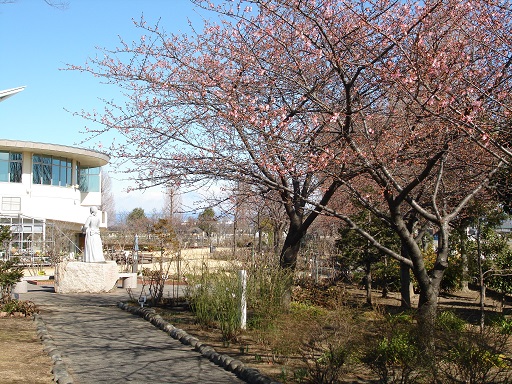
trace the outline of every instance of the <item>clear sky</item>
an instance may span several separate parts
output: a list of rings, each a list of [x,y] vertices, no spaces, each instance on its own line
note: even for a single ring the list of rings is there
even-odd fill
[[[202,25],[201,15],[208,16],[205,12],[197,9],[187,0],[66,0],[68,7],[63,10],[51,7],[42,0],[17,0],[13,3],[0,4],[0,90],[26,86],[25,90],[0,103],[0,138],[58,144],[97,149],[98,140],[78,145],[87,136],[82,132],[87,122],[66,111],[93,110],[102,110],[102,104],[97,98],[112,99],[118,90],[111,86],[101,84],[89,74],[62,70],[68,64],[83,65],[87,59],[99,53],[95,47],[113,48],[119,45],[119,35],[126,41],[138,40],[142,31],[134,27],[132,19],[139,20],[143,14],[148,24],[155,24],[160,18],[160,26],[168,32],[189,32],[188,19],[200,30]],[[128,212],[140,206],[148,213],[161,210],[164,206],[162,189],[154,188],[143,192],[123,192],[128,184],[122,181],[125,175],[117,174],[113,168],[106,168],[112,180],[117,212]]]

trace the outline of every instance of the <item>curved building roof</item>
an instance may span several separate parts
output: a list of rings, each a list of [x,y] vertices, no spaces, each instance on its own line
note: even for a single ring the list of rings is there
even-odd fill
[[[98,167],[108,164],[110,158],[107,154],[93,150],[61,145],[54,144],[40,143],[28,141],[24,141],[0,139],[0,149],[2,150],[20,152],[24,150],[27,150],[34,153],[41,153],[61,157],[72,158],[80,162],[81,166]]]
[[[23,90],[24,90],[25,86],[21,86],[23,87],[19,87],[5,90],[0,90],[0,102],[5,100],[6,99]]]

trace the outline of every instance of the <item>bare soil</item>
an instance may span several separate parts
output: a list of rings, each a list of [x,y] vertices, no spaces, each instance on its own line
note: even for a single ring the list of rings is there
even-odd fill
[[[53,376],[51,373],[53,363],[48,355],[44,350],[41,342],[36,333],[36,325],[32,318],[28,317],[6,317],[0,319],[0,382],[5,383],[42,384],[53,383]]]

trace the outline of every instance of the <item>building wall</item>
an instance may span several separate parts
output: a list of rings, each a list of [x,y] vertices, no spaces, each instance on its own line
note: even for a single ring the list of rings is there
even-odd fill
[[[89,215],[90,206],[101,206],[101,192],[81,192],[78,187],[76,171],[76,158],[71,147],[66,147],[67,151],[56,154],[72,160],[72,184],[68,186],[58,186],[37,184],[33,183],[32,171],[33,167],[32,161],[34,153],[56,155],[50,151],[45,153],[44,149],[36,148],[21,148],[18,141],[17,148],[0,145],[0,151],[21,152],[23,157],[22,164],[22,176],[21,183],[13,182],[0,182],[0,215],[21,215],[46,220],[53,220],[66,222],[72,225],[81,226]],[[106,228],[107,218],[105,212],[101,212],[102,226]],[[82,165],[86,165],[87,157],[81,154],[80,161]],[[97,159],[91,159],[91,162],[98,161]],[[94,163],[93,166],[102,165]]]

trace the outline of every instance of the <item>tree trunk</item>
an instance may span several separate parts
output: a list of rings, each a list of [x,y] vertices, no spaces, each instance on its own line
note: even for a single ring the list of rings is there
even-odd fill
[[[372,295],[371,290],[372,284],[371,265],[371,261],[367,260],[365,266],[365,275],[366,279],[365,279],[366,299],[366,303],[371,306],[372,304]]]
[[[480,295],[480,331],[483,333],[485,325],[485,301],[486,289],[484,276],[483,269],[482,255],[481,248],[481,241],[480,234],[481,232],[480,219],[478,219],[477,234],[477,247],[478,267],[479,273]]]
[[[281,268],[286,269],[293,270],[293,272],[296,268],[298,254],[300,247],[300,241],[296,241],[295,239],[290,239],[290,235],[288,235],[285,240],[283,248],[281,252],[280,259],[280,264]]]
[[[400,283],[401,303],[401,307],[405,309],[411,309],[411,291],[410,287],[411,283],[410,267],[404,263],[400,261]],[[402,240],[401,251],[401,255],[409,260],[410,258],[409,252],[406,245]]]
[[[288,232],[284,242],[280,257],[280,268],[290,273],[286,276],[288,276],[287,288],[283,296],[283,306],[285,310],[289,309],[291,301],[291,291],[293,282],[293,278],[296,268],[298,255],[303,237],[304,237],[305,233],[302,229],[301,225],[296,223],[292,220],[290,224]]]
[[[432,286],[426,290],[421,290],[418,308],[418,325],[419,325],[421,341],[426,352],[433,352],[435,348],[434,341],[434,330],[438,306],[438,294]]]
[[[298,254],[300,249],[301,242],[305,234],[305,230],[303,229],[300,222],[295,223],[293,219],[290,223],[288,232],[284,242],[280,257],[280,267],[284,269],[288,269],[295,272],[296,267]]]
[[[460,252],[461,254],[462,268],[461,287],[462,291],[469,291],[469,263],[466,248],[467,237],[466,232],[466,228],[460,228]]]
[[[444,224],[439,231],[438,252],[435,265],[429,273],[425,268],[420,249],[409,250],[414,265],[413,270],[420,287],[420,298],[418,308],[418,312],[419,316],[418,321],[421,331],[422,340],[426,353],[433,353],[435,349],[434,340],[435,323],[437,315],[438,303],[438,298],[443,277],[448,264],[448,240],[449,236],[448,225]]]
[[[383,283],[382,294],[382,298],[387,298],[389,290],[388,285],[387,268],[388,270],[388,261],[387,256],[384,256],[384,264],[385,266],[383,276]]]
[[[404,309],[411,309],[411,290],[410,288],[411,284],[410,267],[404,263],[400,262],[400,281],[401,303],[401,307]]]

